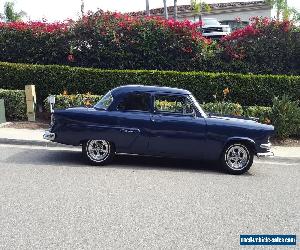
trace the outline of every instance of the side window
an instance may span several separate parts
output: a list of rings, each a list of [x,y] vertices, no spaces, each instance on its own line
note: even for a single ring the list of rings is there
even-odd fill
[[[149,111],[150,107],[150,94],[146,93],[128,93],[124,98],[119,104],[117,107],[118,110],[123,111]]]
[[[185,96],[180,96],[160,95],[156,95],[155,98],[154,108],[156,112],[177,113],[177,114],[190,115],[194,113],[194,110],[191,101]]]

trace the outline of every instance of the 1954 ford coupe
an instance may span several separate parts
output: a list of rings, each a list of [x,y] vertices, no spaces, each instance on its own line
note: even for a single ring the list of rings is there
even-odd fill
[[[263,156],[272,155],[271,150],[270,136],[274,133],[274,127],[269,125],[261,124],[253,120],[236,118],[207,115],[190,92],[186,90],[165,87],[129,85],[116,88],[110,91],[92,108],[70,108],[63,110],[55,110],[52,114],[50,130],[44,133],[44,138],[59,143],[78,146],[82,144],[82,151],[85,158],[92,164],[101,165],[105,164],[112,160],[115,154],[121,153],[154,156],[161,156],[188,159],[218,160],[225,170],[232,174],[241,174],[249,170],[253,162],[254,155]]]

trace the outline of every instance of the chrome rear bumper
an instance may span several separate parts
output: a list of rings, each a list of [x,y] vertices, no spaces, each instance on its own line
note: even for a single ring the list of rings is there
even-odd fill
[[[55,133],[52,133],[48,131],[45,131],[44,135],[43,136],[44,139],[52,141],[55,139]]]

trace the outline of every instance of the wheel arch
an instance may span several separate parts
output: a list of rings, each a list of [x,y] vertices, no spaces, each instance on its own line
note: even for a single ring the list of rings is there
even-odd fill
[[[245,145],[255,154],[256,154],[256,149],[254,140],[250,139],[252,138],[244,137],[230,137],[232,138],[228,138],[223,147],[222,153],[220,157],[221,157],[224,152],[228,146],[234,143],[241,143]]]

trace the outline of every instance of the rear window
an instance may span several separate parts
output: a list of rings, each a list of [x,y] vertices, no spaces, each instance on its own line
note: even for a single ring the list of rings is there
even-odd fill
[[[150,94],[148,93],[128,93],[124,98],[119,104],[117,107],[117,110],[122,111],[150,111]]]

